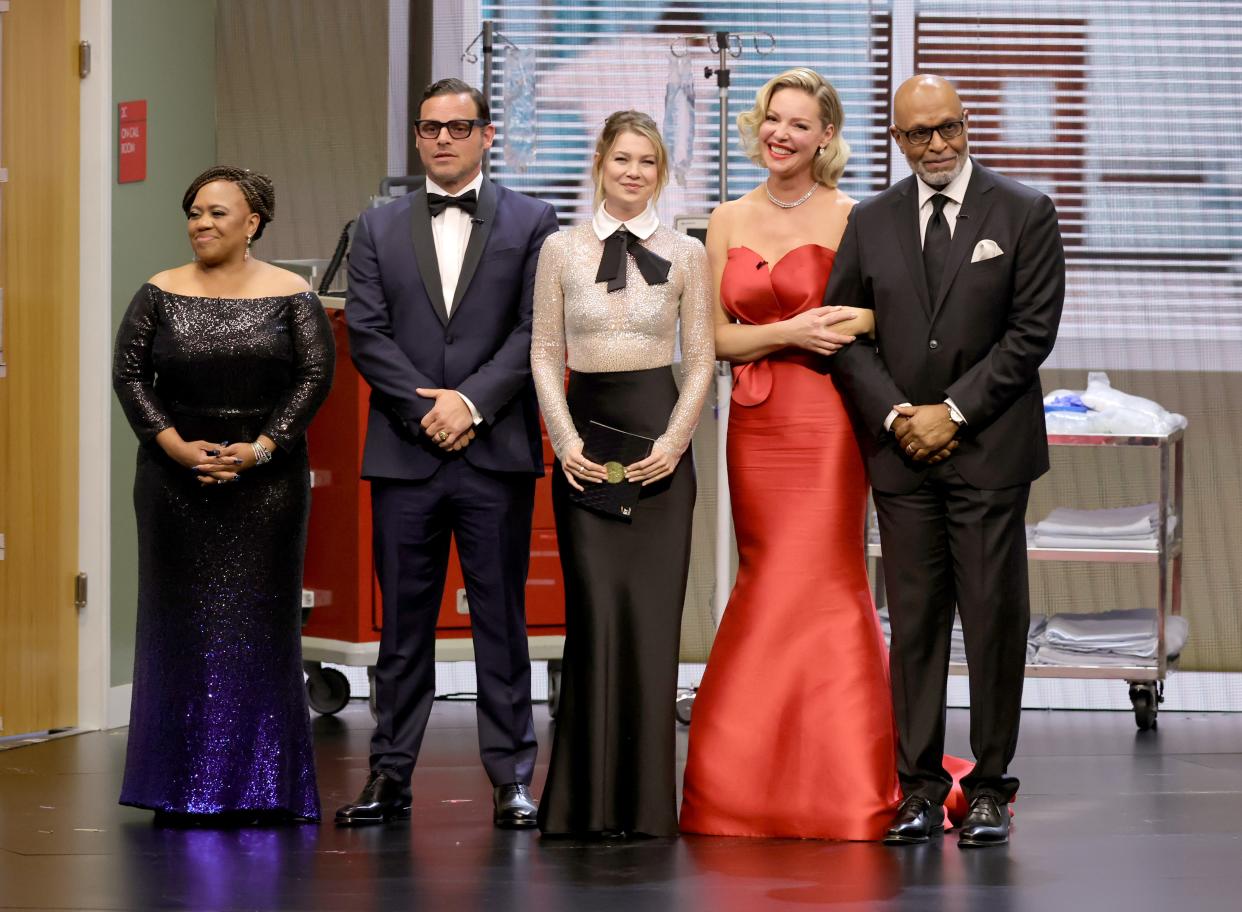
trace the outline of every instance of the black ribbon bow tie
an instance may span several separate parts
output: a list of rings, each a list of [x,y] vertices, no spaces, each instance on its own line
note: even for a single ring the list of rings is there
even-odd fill
[[[461,209],[468,215],[474,215],[477,208],[477,196],[476,191],[472,189],[458,196],[449,196],[431,192],[427,192],[428,208],[432,218],[442,214],[447,207],[455,206]]]
[[[595,281],[600,282],[607,281],[607,291],[612,292],[624,289],[627,283],[627,269],[626,252],[633,256],[645,281],[650,285],[665,284],[667,280],[672,263],[642,246],[640,238],[629,232],[622,226],[606,239]]]

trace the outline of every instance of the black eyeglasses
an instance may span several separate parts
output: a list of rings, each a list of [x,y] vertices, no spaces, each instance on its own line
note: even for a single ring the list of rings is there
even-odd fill
[[[905,138],[906,142],[914,146],[921,146],[930,143],[933,133],[938,133],[946,142],[955,139],[962,135],[965,129],[965,121],[960,119],[945,122],[933,127],[919,127],[906,131],[897,128],[897,132]]]
[[[445,122],[435,120],[421,119],[414,121],[414,126],[418,136],[425,139],[433,140],[438,138],[442,129],[447,128],[450,136],[454,139],[465,139],[470,136],[475,126],[484,127],[491,122],[481,118],[473,119],[458,119]]]

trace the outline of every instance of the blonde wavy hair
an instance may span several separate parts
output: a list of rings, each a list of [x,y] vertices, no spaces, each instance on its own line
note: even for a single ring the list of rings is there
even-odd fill
[[[648,114],[634,110],[616,111],[608,116],[597,140],[592,167],[592,174],[595,190],[595,206],[603,201],[603,166],[606,158],[620,135],[626,132],[633,133],[649,140],[655,149],[657,172],[657,181],[652,201],[657,200],[668,181],[669,169],[667,149],[657,126]]]
[[[764,166],[758,134],[767,114],[773,96],[779,89],[792,88],[806,92],[817,102],[823,127],[833,126],[833,136],[824,149],[817,153],[812,168],[813,179],[830,189],[835,189],[843,173],[850,154],[850,147],[842,136],[843,110],[839,95],[833,86],[817,72],[808,68],[798,67],[786,71],[772,78],[758,91],[754,108],[738,115],[737,123],[745,153],[757,165]]]

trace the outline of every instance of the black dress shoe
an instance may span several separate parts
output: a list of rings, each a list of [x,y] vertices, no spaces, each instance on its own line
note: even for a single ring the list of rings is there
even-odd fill
[[[497,827],[509,829],[519,829],[532,828],[537,825],[538,804],[531,795],[526,784],[514,783],[495,787],[494,792],[494,823]]]
[[[983,847],[1004,845],[1009,841],[1010,817],[1008,804],[1001,805],[995,797],[985,795],[974,798],[971,802],[969,810],[961,826],[959,836],[959,847]]]
[[[336,825],[355,826],[381,824],[391,820],[409,819],[411,802],[404,786],[392,775],[382,771],[372,771],[356,802],[342,807],[335,814]]]
[[[943,831],[943,807],[919,795],[911,795],[903,800],[883,840],[886,845],[906,845],[927,843],[931,835]]]

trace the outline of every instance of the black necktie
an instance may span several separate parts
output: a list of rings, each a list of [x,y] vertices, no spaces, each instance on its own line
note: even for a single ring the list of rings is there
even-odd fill
[[[431,192],[427,192],[428,208],[433,218],[441,214],[448,206],[455,206],[461,209],[468,215],[474,215],[477,207],[477,195],[475,190],[470,190],[458,196],[448,196]]]
[[[667,283],[671,263],[641,245],[640,239],[621,226],[606,239],[595,281],[600,282],[607,281],[608,293],[624,289],[627,283],[627,267],[626,252],[633,256],[645,281],[650,285]]]
[[[933,212],[926,226],[923,247],[923,258],[930,301],[934,308],[937,301],[941,282],[950,246],[951,238],[947,222],[943,214],[944,207],[950,198],[940,192],[931,197]]]

